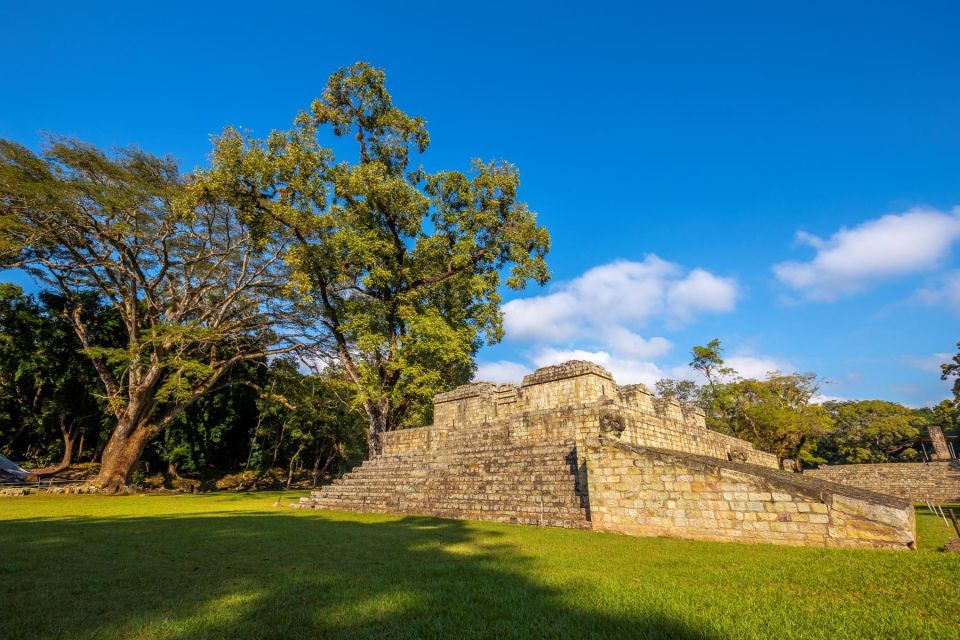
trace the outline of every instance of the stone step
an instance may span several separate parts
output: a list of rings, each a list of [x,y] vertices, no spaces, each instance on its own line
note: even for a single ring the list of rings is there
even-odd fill
[[[481,430],[449,436],[433,450],[387,454],[367,461],[341,478],[301,499],[298,507],[316,509],[334,509],[376,513],[407,513],[460,518],[579,528],[588,526],[587,513],[577,486],[574,441],[568,440],[528,443],[506,442],[506,432]]]
[[[543,524],[547,526],[586,526],[587,522],[584,510],[578,507],[570,507],[563,509],[540,507],[536,505],[500,505],[475,501],[451,501],[429,504],[407,503],[386,503],[378,501],[343,501],[325,500],[310,504],[308,508],[314,508],[382,513],[389,513],[399,509],[404,513],[412,513],[442,517],[462,518],[482,520],[492,520],[530,524]]]

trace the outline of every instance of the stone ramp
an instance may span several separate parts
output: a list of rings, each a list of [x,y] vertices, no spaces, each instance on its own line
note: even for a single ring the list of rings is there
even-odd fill
[[[915,525],[912,505],[908,500],[767,467],[670,450],[635,446],[602,436],[587,443],[586,459],[593,529],[637,535],[652,535],[711,540],[844,547],[909,549],[915,546]]]
[[[512,444],[492,438],[472,444],[468,441],[451,443],[439,450],[383,455],[365,462],[358,468],[300,501],[299,508],[327,509],[377,513],[411,514],[570,528],[589,528],[588,512],[583,495],[578,490],[575,447],[572,440],[530,444]]]

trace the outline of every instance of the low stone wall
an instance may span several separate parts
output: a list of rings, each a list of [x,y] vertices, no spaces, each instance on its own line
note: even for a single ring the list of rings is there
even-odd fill
[[[914,510],[908,501],[759,466],[736,463],[703,456],[631,445],[603,436],[586,444],[587,483],[593,529],[635,535],[653,535],[707,540],[840,547],[911,549],[915,543]]]
[[[936,461],[928,463],[899,463],[832,465],[804,471],[802,475],[900,497],[915,502],[930,500],[938,502],[960,502],[960,464],[956,461]]]

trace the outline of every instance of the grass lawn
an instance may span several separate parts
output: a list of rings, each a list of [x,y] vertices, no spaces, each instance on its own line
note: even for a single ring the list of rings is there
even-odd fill
[[[36,496],[0,499],[0,639],[157,638],[165,639],[362,637],[367,638],[622,638],[960,638],[960,555],[935,551],[950,535],[942,520],[918,508],[920,552],[847,551],[708,543],[435,519],[299,511],[273,506],[277,493],[166,496]]]

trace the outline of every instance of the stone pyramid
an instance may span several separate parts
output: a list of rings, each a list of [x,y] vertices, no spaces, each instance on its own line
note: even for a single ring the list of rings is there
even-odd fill
[[[590,362],[574,361],[540,369],[525,377],[520,387],[479,382],[434,397],[434,425],[386,433],[384,453],[302,500],[296,507],[447,517],[711,540],[850,547],[913,548],[915,539],[914,511],[910,501],[783,471],[775,455],[755,450],[750,443],[706,429],[702,412],[654,397],[644,385],[618,386],[609,372]]]

